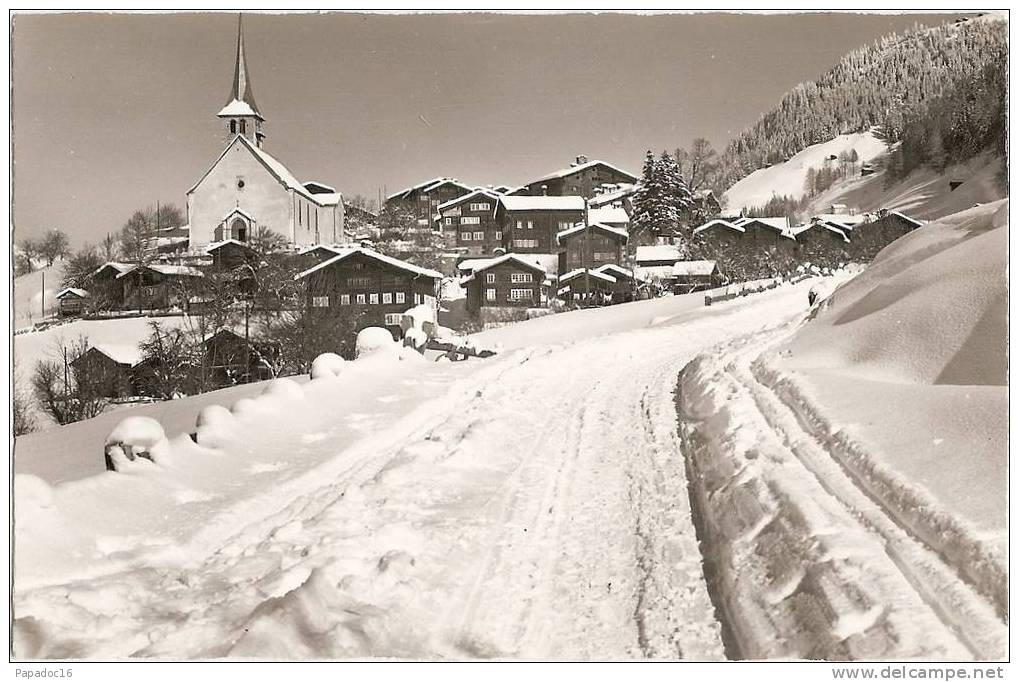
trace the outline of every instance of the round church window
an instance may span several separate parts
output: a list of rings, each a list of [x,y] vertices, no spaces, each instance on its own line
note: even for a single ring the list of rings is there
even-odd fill
[[[237,181],[237,185],[238,189],[243,189],[245,185],[244,179],[243,181],[242,179]]]

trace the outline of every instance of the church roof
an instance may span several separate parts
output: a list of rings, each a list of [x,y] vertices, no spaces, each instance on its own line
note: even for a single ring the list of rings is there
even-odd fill
[[[250,79],[247,68],[241,17],[238,16],[238,32],[235,70],[231,93],[227,103],[217,116],[254,116],[264,121],[264,119],[259,112],[253,96]]]

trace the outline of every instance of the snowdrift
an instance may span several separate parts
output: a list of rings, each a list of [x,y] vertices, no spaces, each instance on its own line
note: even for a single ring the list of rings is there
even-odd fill
[[[1005,287],[1008,200],[959,213],[908,234],[884,249],[865,272],[837,291],[784,349],[792,366],[802,370],[833,369],[865,378],[909,383],[1006,386],[1006,315],[1007,293]]]

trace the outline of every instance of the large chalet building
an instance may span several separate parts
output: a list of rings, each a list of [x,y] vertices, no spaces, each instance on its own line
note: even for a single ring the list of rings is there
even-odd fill
[[[564,273],[579,269],[594,269],[606,264],[622,264],[629,233],[623,229],[598,223],[589,224],[581,222],[556,234],[559,248],[559,272]]]
[[[435,309],[437,304],[438,287],[443,275],[437,271],[417,266],[363,247],[318,247],[307,257],[320,261],[296,275],[296,279],[304,284],[305,303],[310,311],[322,315],[341,316],[356,320],[354,331],[371,326],[386,327],[398,337],[402,335],[400,321],[403,313],[417,305],[425,305]]]
[[[496,219],[501,228],[506,253],[541,253],[554,254],[558,252],[556,237],[559,232],[573,227],[576,223],[584,221],[586,208],[584,198],[579,196],[504,196],[500,200],[496,215]]]
[[[411,213],[414,217],[419,227],[431,227],[439,212],[439,207],[448,202],[471,192],[475,189],[453,178],[443,177],[438,177],[416,185],[409,187],[387,196],[385,203],[388,208],[400,207]]]
[[[614,188],[623,184],[633,184],[639,181],[638,177],[611,164],[598,160],[588,160],[586,156],[581,155],[568,167],[543,176],[526,184],[514,193],[536,196],[546,195],[551,196],[579,196],[590,200],[608,188]]]
[[[502,227],[496,217],[501,195],[492,190],[479,188],[439,205],[437,209],[439,218],[439,229],[446,237],[447,246],[454,248],[460,253],[470,256],[477,256],[496,253],[497,249],[504,249]]]
[[[466,308],[469,313],[476,315],[481,314],[482,308],[533,307],[544,305],[546,297],[546,286],[547,272],[542,266],[533,261],[514,254],[506,254],[476,264],[470,274],[461,279],[461,284],[466,290]]]

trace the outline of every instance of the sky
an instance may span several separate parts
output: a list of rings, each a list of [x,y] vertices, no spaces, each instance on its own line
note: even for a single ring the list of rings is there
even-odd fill
[[[303,181],[322,180],[349,197],[359,193],[374,198],[436,176],[452,176],[472,184],[519,184],[566,166],[580,153],[639,173],[645,151],[688,146],[693,137],[706,137],[720,150],[799,82],[820,76],[847,52],[890,32],[950,21],[955,15],[861,15],[857,14],[507,15],[472,13],[425,15],[318,14],[244,14],[244,33],[251,85],[268,133],[265,147]],[[224,124],[214,115],[228,100],[234,67],[237,15],[222,13],[134,14],[15,14],[13,34],[13,124],[15,240],[34,237],[54,227],[66,231],[75,247],[118,230],[134,210],[162,202],[186,206],[186,193],[215,160],[227,140]]]

